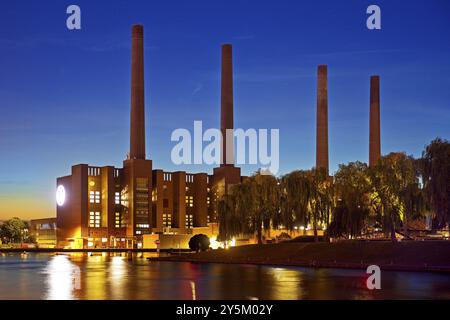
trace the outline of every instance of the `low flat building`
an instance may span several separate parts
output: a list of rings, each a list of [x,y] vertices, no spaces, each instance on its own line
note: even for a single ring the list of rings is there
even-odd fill
[[[46,218],[44,219],[37,219],[31,220],[29,225],[30,229],[30,234],[34,237],[36,241],[36,245],[41,248],[54,248],[57,243],[56,230],[57,232],[56,218]]]

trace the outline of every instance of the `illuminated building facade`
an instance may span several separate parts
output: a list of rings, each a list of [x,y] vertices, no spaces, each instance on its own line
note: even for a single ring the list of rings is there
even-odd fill
[[[138,247],[142,245],[144,235],[159,234],[191,234],[195,228],[204,228],[217,222],[217,200],[228,191],[230,186],[240,183],[243,179],[240,168],[234,165],[234,150],[233,141],[221,141],[221,166],[214,168],[212,176],[205,173],[188,173],[183,171],[169,172],[154,168],[151,160],[146,158],[145,131],[144,55],[144,34],[142,25],[135,25],[132,29],[130,130],[130,152],[121,169],[109,166],[96,167],[85,164],[73,165],[71,174],[57,179],[57,246],[83,248],[123,248]],[[318,68],[317,86],[316,167],[325,169],[329,174],[328,131],[328,67],[321,64]],[[232,46],[226,43],[222,48],[221,75],[221,103],[220,126],[223,138],[228,130],[234,129],[233,107],[233,69]],[[370,164],[373,165],[381,157],[380,144],[379,77],[371,77],[370,114]]]
[[[29,232],[35,239],[38,247],[43,248],[52,248],[56,246],[56,218],[46,218],[44,219],[38,219],[30,220],[30,225],[29,223],[30,228]]]
[[[232,160],[229,164],[222,160],[220,167],[214,169],[213,176],[205,173],[168,172],[153,168],[151,160],[146,159],[145,140],[144,49],[144,34],[142,25],[134,25],[132,29],[131,82],[130,131],[130,152],[121,169],[109,166],[96,167],[85,164],[73,165],[71,174],[57,179],[57,234],[58,246],[63,247],[88,248],[128,248],[141,246],[143,235],[157,233],[187,234],[192,232],[192,228],[203,227],[216,222],[215,200],[228,190],[229,186],[241,182],[240,168],[235,167]],[[232,68],[232,45],[223,45],[222,50],[222,77],[221,130],[233,129],[233,91]],[[223,147],[223,159],[227,159],[227,147],[224,142]],[[228,158],[234,158],[232,152]]]

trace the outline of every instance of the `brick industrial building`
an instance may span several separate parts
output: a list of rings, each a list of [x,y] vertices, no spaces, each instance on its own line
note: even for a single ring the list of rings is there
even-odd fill
[[[197,228],[204,228],[217,222],[215,202],[228,190],[231,185],[240,183],[242,179],[240,168],[234,166],[233,141],[222,141],[221,165],[213,170],[212,176],[206,173],[168,172],[153,168],[151,159],[146,159],[145,144],[144,46],[143,27],[135,24],[132,29],[130,137],[130,148],[129,155],[120,169],[110,166],[96,167],[85,164],[79,164],[72,167],[71,175],[57,178],[57,238],[58,246],[85,247],[137,247],[142,246],[144,235],[157,234],[190,234]],[[317,90],[316,159],[316,167],[329,171],[328,138],[328,71],[326,65],[320,65],[318,69]],[[222,48],[220,128],[224,137],[227,129],[233,129],[233,83],[232,46],[226,43]],[[371,166],[375,165],[381,155],[380,138],[379,76],[372,76],[370,83],[370,105],[369,162]]]
[[[145,141],[144,49],[143,27],[135,24],[132,29],[131,84],[130,139],[130,150],[128,158],[123,162],[123,169],[110,166],[96,167],[85,164],[79,164],[72,167],[71,175],[57,178],[57,237],[59,246],[86,247],[134,247],[142,245],[142,235],[154,233],[166,233],[181,234],[190,233],[192,228],[205,227],[216,221],[214,201],[233,184],[240,183],[241,179],[240,169],[231,162],[221,164],[211,175],[204,173],[191,174],[183,171],[169,172],[153,168],[151,159],[146,159]],[[231,45],[222,45],[221,131],[233,128],[233,102],[232,49]],[[227,159],[226,150],[230,150],[233,146],[227,146],[223,143],[223,159]]]

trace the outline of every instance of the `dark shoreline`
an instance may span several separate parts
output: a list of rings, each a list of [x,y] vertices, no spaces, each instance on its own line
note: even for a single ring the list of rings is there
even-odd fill
[[[322,268],[339,269],[343,269],[366,270],[370,264],[365,264],[335,263],[331,264],[321,263],[298,263],[282,262],[278,263],[272,262],[267,262],[241,261],[211,261],[195,259],[191,259],[171,257],[150,257],[146,259],[150,261],[194,263],[201,264],[236,264],[253,265],[273,267],[291,267],[314,268],[318,269]],[[378,265],[381,270],[391,271],[416,272],[450,273],[450,266],[439,267],[437,266],[419,266],[397,265]]]
[[[99,248],[93,249],[72,249],[50,248],[0,248],[0,253],[24,253],[22,252],[31,253],[92,253],[100,253],[104,252],[109,253],[125,253],[129,252],[136,253],[157,252],[157,249],[110,249],[102,248],[104,249]],[[160,249],[160,252],[168,253],[191,252],[189,249]]]
[[[325,268],[354,269],[362,269],[366,270],[369,265],[378,265],[382,270],[397,271],[450,273],[450,242],[446,241],[393,243],[389,242],[349,242],[332,244],[326,243],[289,243],[235,247],[228,250],[217,250],[199,253],[183,254],[166,257],[156,257],[146,258],[150,261],[162,261],[204,263],[237,264],[247,264],[269,266],[290,267]]]

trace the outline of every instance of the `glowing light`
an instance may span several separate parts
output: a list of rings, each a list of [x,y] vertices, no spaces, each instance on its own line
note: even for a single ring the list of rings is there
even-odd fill
[[[102,238],[102,243],[106,243],[108,240],[107,238]]]
[[[88,247],[92,247],[94,245],[93,242],[89,241],[88,243]]]
[[[305,230],[305,228],[306,227],[302,226],[301,225],[300,230],[304,231],[302,230]]]
[[[48,266],[44,272],[47,276],[47,282],[48,290],[46,298],[52,300],[65,300],[74,299],[74,291],[81,289],[81,274],[80,270],[76,265],[72,264],[68,257],[59,255],[53,257]]]
[[[234,237],[230,242],[229,245],[230,247],[234,247],[236,245],[236,241]]]
[[[65,202],[66,196],[66,194],[64,186],[60,185],[57,187],[56,196],[56,201],[58,206],[63,206]]]
[[[114,300],[122,299],[126,299],[126,294],[123,288],[124,282],[127,278],[127,264],[124,258],[120,256],[116,256],[111,258],[111,262],[109,270],[110,278],[110,284],[113,290],[111,290],[112,298]]]
[[[192,293],[192,300],[196,300],[196,289],[195,282],[191,281],[190,281]]]
[[[217,241],[217,237],[213,236],[214,237],[210,237],[210,247],[213,249],[219,249],[217,248],[221,247],[221,243]]]

